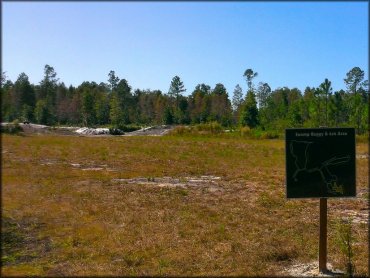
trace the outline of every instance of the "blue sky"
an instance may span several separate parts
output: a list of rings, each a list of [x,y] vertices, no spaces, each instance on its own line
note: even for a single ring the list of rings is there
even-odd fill
[[[198,83],[205,83],[213,87],[217,83],[223,83],[231,96],[236,84],[240,84],[245,91],[247,86],[243,74],[248,67],[259,73],[255,81],[256,85],[259,81],[268,82],[272,89],[285,86],[292,88],[296,87],[303,91],[306,86],[316,87],[327,78],[331,80],[334,90],[345,89],[343,78],[352,67],[359,66],[368,77],[369,43],[368,2],[201,2],[62,2],[2,2],[2,69],[13,82],[22,71],[26,73],[32,83],[37,84],[42,78],[45,63],[53,66],[59,78],[67,85],[77,86],[84,81],[106,82],[109,71],[114,70],[119,78],[125,78],[134,89],[160,89],[166,94],[172,78],[177,74],[182,79],[187,90],[186,94],[190,94]]]

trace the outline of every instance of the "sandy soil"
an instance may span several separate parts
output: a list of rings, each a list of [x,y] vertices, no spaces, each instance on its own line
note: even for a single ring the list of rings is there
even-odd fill
[[[343,276],[344,272],[339,270],[335,270],[333,269],[331,264],[329,263],[327,264],[328,272],[325,273],[319,272],[319,267],[318,262],[311,262],[313,263],[301,264],[295,264],[285,269],[283,274],[286,275],[294,277],[336,277]]]

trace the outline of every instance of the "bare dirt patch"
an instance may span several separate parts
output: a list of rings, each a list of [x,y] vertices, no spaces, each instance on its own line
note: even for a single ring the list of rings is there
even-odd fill
[[[308,263],[304,264],[304,263],[292,265],[284,269],[284,274],[289,276],[298,277],[336,277],[341,276],[344,274],[342,271],[333,269],[332,265],[328,263],[327,265],[328,271],[329,272],[325,273],[319,272],[319,267],[318,262],[311,262],[313,263]]]
[[[159,187],[177,188],[207,188],[210,192],[221,191],[224,189],[217,182],[221,180],[221,177],[213,176],[200,176],[198,177],[185,177],[181,178],[165,177],[141,177],[129,179],[113,179],[112,181],[116,183],[124,184],[128,184],[147,185]]]
[[[361,211],[349,210],[344,210],[340,212],[338,212],[342,219],[345,220],[349,220],[356,224],[367,224],[369,220],[368,217],[369,215],[368,210]]]
[[[356,158],[359,159],[368,159],[369,158],[369,154],[356,154]]]
[[[82,170],[83,171],[104,171],[102,170],[111,171],[116,171],[115,169],[109,168],[110,167],[106,164],[98,165],[90,165],[92,164],[87,165],[83,165],[79,163],[69,163],[73,168]]]

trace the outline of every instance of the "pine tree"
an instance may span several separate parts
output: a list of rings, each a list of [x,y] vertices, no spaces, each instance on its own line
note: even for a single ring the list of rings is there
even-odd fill
[[[251,89],[250,91],[248,91],[244,105],[243,105],[240,117],[240,124],[243,126],[247,126],[251,128],[257,127],[258,123],[258,112],[256,98],[254,93]]]

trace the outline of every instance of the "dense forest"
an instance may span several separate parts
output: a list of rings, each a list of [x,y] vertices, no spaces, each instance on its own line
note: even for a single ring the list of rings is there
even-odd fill
[[[1,76],[2,123],[17,120],[22,121],[26,120],[42,124],[53,125],[111,126],[117,128],[131,124],[143,125],[156,124],[191,124],[217,122],[226,127],[245,126],[254,129],[281,131],[289,127],[313,127],[326,126],[333,127],[354,126],[359,134],[367,132],[368,123],[368,111],[369,103],[368,80],[364,80],[364,71],[357,67],[352,68],[343,78],[347,89],[333,92],[330,81],[326,79],[316,87],[306,87],[303,93],[298,89],[285,87],[272,90],[268,83],[262,82],[255,84],[254,79],[258,73],[248,68],[243,74],[247,84],[247,92],[243,93],[240,84],[236,85],[231,97],[222,83],[216,84],[214,88],[204,84],[198,84],[188,96],[184,95],[185,87],[179,76],[175,76],[172,80],[168,91],[132,89],[127,80],[118,78],[113,70],[109,72],[106,83],[84,82],[77,87],[66,87],[64,83],[60,82],[53,67],[45,65],[43,78],[38,85],[31,84],[26,73],[21,73],[15,82],[7,79],[4,71]]]

